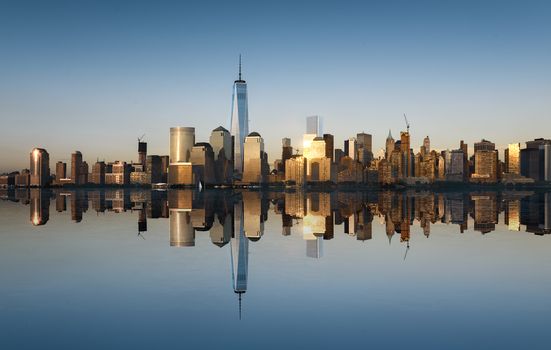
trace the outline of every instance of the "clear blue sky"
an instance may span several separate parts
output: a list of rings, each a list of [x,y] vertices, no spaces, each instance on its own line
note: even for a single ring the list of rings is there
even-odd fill
[[[521,142],[538,137],[551,137],[551,2],[545,1],[392,1],[369,2],[223,1],[166,2],[160,1],[0,1],[0,172],[28,166],[28,153],[35,145],[47,148],[53,161],[70,158],[71,151],[80,150],[89,163],[98,157],[107,160],[137,160],[136,137],[146,132],[150,154],[167,154],[170,126],[196,126],[198,141],[206,141],[212,129],[229,123],[232,82],[236,78],[238,54],[243,53],[244,77],[249,83],[250,130],[257,131],[264,137],[271,162],[280,156],[280,138],[290,136],[294,146],[299,146],[307,115],[323,115],[325,131],[335,134],[337,145],[360,130],[374,134],[374,149],[382,148],[390,127],[395,137],[405,127],[401,113],[407,113],[412,125],[412,145],[417,149],[427,134],[436,149],[456,148],[461,138],[470,144],[484,137],[503,147],[510,142]]]

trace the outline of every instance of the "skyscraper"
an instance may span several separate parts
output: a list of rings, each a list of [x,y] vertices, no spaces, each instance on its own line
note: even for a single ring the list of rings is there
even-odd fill
[[[506,150],[505,155],[505,160],[506,172],[512,174],[520,175],[520,143],[512,143],[514,144],[509,144]]]
[[[49,154],[45,149],[39,148],[34,148],[30,154],[30,185],[33,186],[39,187],[48,186],[50,179]]]
[[[239,56],[239,70],[238,79],[234,81],[232,100],[231,122],[230,131],[231,129],[231,134],[234,140],[234,172],[241,174],[243,171],[243,149],[245,138],[249,133],[248,120],[249,122],[248,111],[247,84],[245,80],[242,79],[241,68],[241,56]]]
[[[317,136],[322,136],[323,132],[322,122],[321,117],[317,116],[310,116],[306,118],[306,134],[314,134]]]
[[[244,153],[243,181],[253,183],[263,183],[268,172],[266,168],[267,167],[265,154],[264,151],[264,143],[262,137],[256,132],[251,132],[246,138],[244,145]]]
[[[385,155],[385,157],[388,161],[390,158],[391,154],[394,149],[395,145],[395,142],[391,134],[391,132],[389,129],[389,133],[386,140]]]
[[[82,155],[80,151],[75,151],[71,156],[71,177],[72,183],[77,184],[75,185],[81,184],[81,175],[80,177],[82,166]]]

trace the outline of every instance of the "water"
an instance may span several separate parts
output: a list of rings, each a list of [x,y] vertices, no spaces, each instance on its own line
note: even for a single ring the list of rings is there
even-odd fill
[[[0,289],[0,349],[150,349],[155,348],[248,349],[382,347],[415,349],[470,348],[549,348],[547,332],[551,303],[551,193],[515,192],[442,193],[422,192],[308,193],[207,191],[75,190],[0,191]]]

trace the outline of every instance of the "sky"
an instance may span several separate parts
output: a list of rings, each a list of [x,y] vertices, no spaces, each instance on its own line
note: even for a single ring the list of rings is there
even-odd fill
[[[428,134],[434,149],[456,149],[461,139],[470,144],[483,138],[491,140],[501,149],[510,143],[551,136],[551,3],[547,1],[331,1],[251,1],[194,1],[0,1],[0,172],[29,167],[29,151],[36,146],[48,149],[51,162],[70,160],[70,153],[78,149],[90,164],[99,159],[137,161],[137,137],[146,134],[149,154],[169,154],[169,128],[175,126],[195,126],[197,142],[208,140],[211,130],[221,125],[229,129],[232,85],[237,76],[238,55],[243,54],[243,77],[248,81],[250,130],[262,134],[271,163],[281,156],[281,138],[290,136],[293,146],[300,148],[306,115],[322,115],[325,133],[334,134],[336,146],[342,147],[343,140],[363,131],[372,134],[375,153],[383,147],[389,128],[396,139],[405,127],[403,112],[411,123],[412,145],[416,151]]]

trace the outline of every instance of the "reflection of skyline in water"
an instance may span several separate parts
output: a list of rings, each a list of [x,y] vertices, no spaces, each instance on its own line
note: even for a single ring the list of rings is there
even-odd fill
[[[540,235],[551,233],[551,192],[512,191],[504,192],[390,192],[301,192],[215,191],[197,192],[190,190],[159,191],[114,189],[110,190],[71,190],[20,189],[0,191],[0,198],[30,206],[30,224],[37,226],[47,224],[50,217],[50,206],[54,203],[56,212],[70,212],[72,221],[79,223],[90,209],[95,213],[112,212],[116,213],[137,212],[138,232],[147,232],[147,221],[151,219],[168,218],[170,223],[170,246],[194,246],[196,231],[208,231],[213,244],[222,247],[235,237],[235,231],[239,228],[250,242],[259,241],[264,234],[264,226],[270,211],[281,218],[282,235],[301,234],[304,241],[311,242],[330,240],[335,236],[335,226],[342,226],[343,233],[360,241],[367,241],[372,238],[373,222],[384,225],[390,243],[395,235],[399,235],[401,243],[409,241],[411,226],[418,225],[426,237],[430,236],[432,226],[436,224],[457,225],[459,233],[472,229],[483,234],[493,232],[501,222],[510,231],[523,231]],[[322,242],[310,245],[321,247]]]
[[[304,256],[315,259],[323,258],[324,250],[331,250],[331,240],[339,233],[362,244],[368,243],[373,237],[373,225],[381,225],[390,245],[401,244],[403,248],[403,258],[406,259],[412,238],[412,228],[416,226],[421,228],[422,235],[415,237],[429,237],[444,225],[457,226],[457,232],[462,233],[469,230],[487,234],[499,228],[542,235],[551,233],[551,193],[527,192],[415,192],[300,192],[212,191],[199,192],[188,190],[154,191],[143,190],[48,190],[32,189],[28,190],[0,191],[0,198],[29,206],[31,226],[47,225],[52,214],[68,212],[73,222],[80,223],[86,215],[97,215],[104,212],[121,213],[127,212],[136,215],[138,236],[148,232],[148,220],[168,218],[167,244],[176,249],[188,249],[195,246],[197,235],[207,235],[214,246],[222,248],[229,244],[232,288],[237,297],[240,318],[243,295],[248,291],[249,249],[254,252],[254,244],[263,238],[269,213],[281,221],[281,236],[299,236],[304,245]],[[50,211],[50,205],[55,205],[55,211]]]

